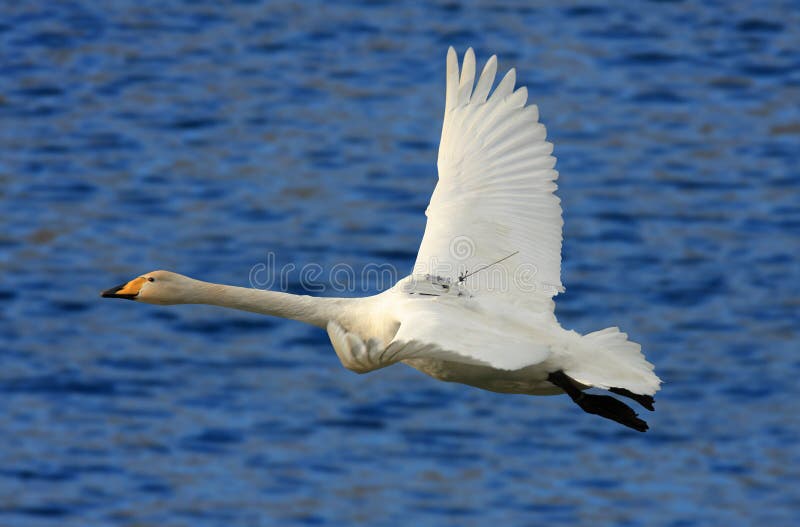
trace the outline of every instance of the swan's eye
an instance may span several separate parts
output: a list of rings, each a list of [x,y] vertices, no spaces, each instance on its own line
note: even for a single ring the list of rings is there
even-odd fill
[[[152,277],[148,277],[147,279],[149,282],[153,282],[156,280]]]

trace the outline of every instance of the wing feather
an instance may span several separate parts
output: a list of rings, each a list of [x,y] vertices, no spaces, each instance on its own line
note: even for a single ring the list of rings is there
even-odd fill
[[[498,85],[490,99],[496,100],[507,96],[512,93],[516,80],[516,70],[512,67],[506,74]]]
[[[481,104],[485,102],[493,84],[496,75],[497,67],[497,58],[494,54],[487,62],[482,72],[477,85],[471,97],[471,102],[475,104]]]
[[[458,95],[458,106],[462,106],[469,103],[473,88],[476,64],[474,52],[470,48],[465,55],[460,79]]]

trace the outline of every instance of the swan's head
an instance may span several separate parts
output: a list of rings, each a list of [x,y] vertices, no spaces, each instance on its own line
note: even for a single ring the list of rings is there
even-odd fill
[[[185,303],[191,284],[194,280],[179,274],[162,270],[157,270],[139,276],[125,283],[102,292],[101,296],[107,298],[120,298],[162,305]]]

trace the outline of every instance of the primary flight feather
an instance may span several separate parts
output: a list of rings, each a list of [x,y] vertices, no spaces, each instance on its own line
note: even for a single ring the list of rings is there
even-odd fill
[[[492,55],[476,81],[476,58],[471,47],[465,54],[460,72],[456,51],[450,47],[447,56],[445,112],[438,158],[439,179],[426,212],[428,220],[413,272],[383,293],[367,298],[323,298],[207,283],[167,271],[153,271],[101,293],[105,296],[158,304],[209,304],[298,320],[326,329],[339,359],[346,368],[362,373],[402,362],[440,380],[462,383],[497,392],[542,395],[565,393],[583,409],[642,432],[648,425],[626,404],[612,396],[586,393],[586,388],[598,388],[632,399],[651,411],[660,381],[636,344],[615,327],[583,335],[562,328],[556,319],[552,297],[563,290],[560,273],[563,220],[555,182],[558,176],[552,151],[535,105],[527,105],[527,88],[515,88],[515,70],[510,70],[493,90],[498,61]]]

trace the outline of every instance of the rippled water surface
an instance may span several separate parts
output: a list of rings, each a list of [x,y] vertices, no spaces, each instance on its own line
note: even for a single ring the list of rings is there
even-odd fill
[[[0,343],[0,525],[431,525],[790,526],[800,518],[800,386],[800,264],[800,11],[794,2],[555,3],[533,7],[524,2],[420,3],[119,2],[5,2],[0,5]],[[435,381],[402,365],[360,377],[342,369],[323,332],[297,323],[205,307],[161,308],[98,298],[98,291],[145,271],[162,267],[213,281],[247,285],[251,268],[275,255],[275,266],[388,263],[409,272],[424,228],[424,211],[436,178],[435,161],[444,97],[444,55],[448,45],[475,47],[480,62],[497,52],[502,70],[516,65],[555,142],[565,223],[563,279],[568,292],[558,297],[557,315],[565,327],[588,331],[618,324],[641,343],[665,382],[646,435],[580,412],[566,397],[504,396]],[[382,284],[367,281],[349,294],[373,294]],[[301,277],[290,273],[287,285],[296,291]]]

